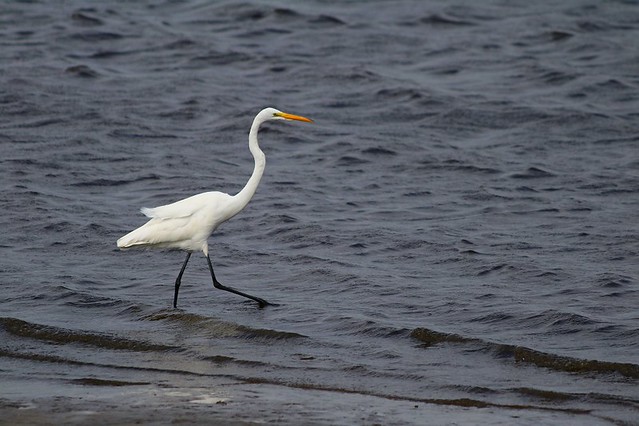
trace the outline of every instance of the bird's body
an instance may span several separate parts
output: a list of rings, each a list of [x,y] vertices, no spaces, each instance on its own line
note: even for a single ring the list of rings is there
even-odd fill
[[[220,224],[228,220],[243,210],[253,196],[261,179],[265,166],[265,156],[259,147],[257,135],[260,126],[264,121],[284,119],[310,122],[312,121],[304,117],[284,113],[273,108],[266,108],[255,117],[249,135],[249,148],[254,158],[255,164],[253,172],[245,187],[235,196],[216,191],[201,193],[173,203],[153,208],[142,208],[141,212],[151,219],[147,223],[118,239],[117,244],[119,248],[153,247],[183,250],[189,252],[175,284],[174,308],[177,304],[177,298],[182,275],[192,252],[202,251],[207,258],[215,287],[255,300],[262,306],[268,304],[265,300],[246,294],[220,284],[215,277],[208,250],[208,238]]]
[[[151,219],[145,224],[119,239],[116,244],[121,248],[148,247],[178,249],[192,252],[201,251],[208,256],[208,238],[220,224],[226,221],[241,211],[241,207],[233,209],[229,208],[236,201],[232,195],[215,191],[201,193],[173,203],[153,208],[144,208],[140,211]]]

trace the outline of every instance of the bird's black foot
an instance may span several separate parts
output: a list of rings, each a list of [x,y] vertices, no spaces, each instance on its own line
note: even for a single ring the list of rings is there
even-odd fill
[[[222,285],[219,281],[215,280],[214,283],[214,287],[218,289],[233,293],[239,295],[257,302],[259,307],[262,308],[266,307],[268,305],[272,305],[272,304],[261,298],[242,292],[230,287]]]
[[[220,283],[215,276],[212,264],[209,255],[206,256],[214,287],[221,290],[236,294],[243,297],[253,300],[258,303],[259,307],[263,308],[268,305],[272,305],[265,300],[255,296],[242,292],[231,287],[225,286]]]

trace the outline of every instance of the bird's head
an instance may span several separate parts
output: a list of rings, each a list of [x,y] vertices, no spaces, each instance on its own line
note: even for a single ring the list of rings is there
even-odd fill
[[[293,120],[307,122],[313,122],[311,119],[304,117],[296,115],[283,112],[274,108],[264,108],[255,118],[262,122],[272,120]]]

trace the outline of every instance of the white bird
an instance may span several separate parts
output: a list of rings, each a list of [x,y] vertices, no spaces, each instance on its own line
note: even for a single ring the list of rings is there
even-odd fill
[[[273,108],[266,108],[259,112],[253,121],[249,135],[249,149],[254,158],[255,163],[253,173],[242,190],[234,196],[217,191],[201,193],[173,203],[153,208],[142,208],[141,212],[151,219],[145,224],[117,240],[117,246],[122,249],[140,247],[153,247],[185,250],[187,255],[175,283],[173,307],[177,307],[178,294],[182,277],[192,252],[202,251],[207,260],[214,287],[254,300],[262,307],[270,304],[265,300],[220,284],[215,276],[208,249],[208,238],[219,225],[233,217],[243,210],[253,196],[261,179],[265,166],[265,155],[258,145],[257,135],[261,124],[270,120],[294,120],[306,122],[313,122],[306,117],[285,113]]]

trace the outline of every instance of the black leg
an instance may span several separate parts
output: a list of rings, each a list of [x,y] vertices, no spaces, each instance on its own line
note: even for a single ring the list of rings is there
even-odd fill
[[[175,282],[175,291],[173,305],[175,309],[177,307],[177,303],[179,288],[181,283],[181,279],[191,255],[191,252],[187,252],[187,256],[185,260],[177,278]]]
[[[253,300],[258,303],[260,308],[262,308],[270,304],[263,299],[244,293],[229,287],[223,285],[216,279],[211,261],[208,255],[206,255],[214,287],[218,289],[230,292]]]

